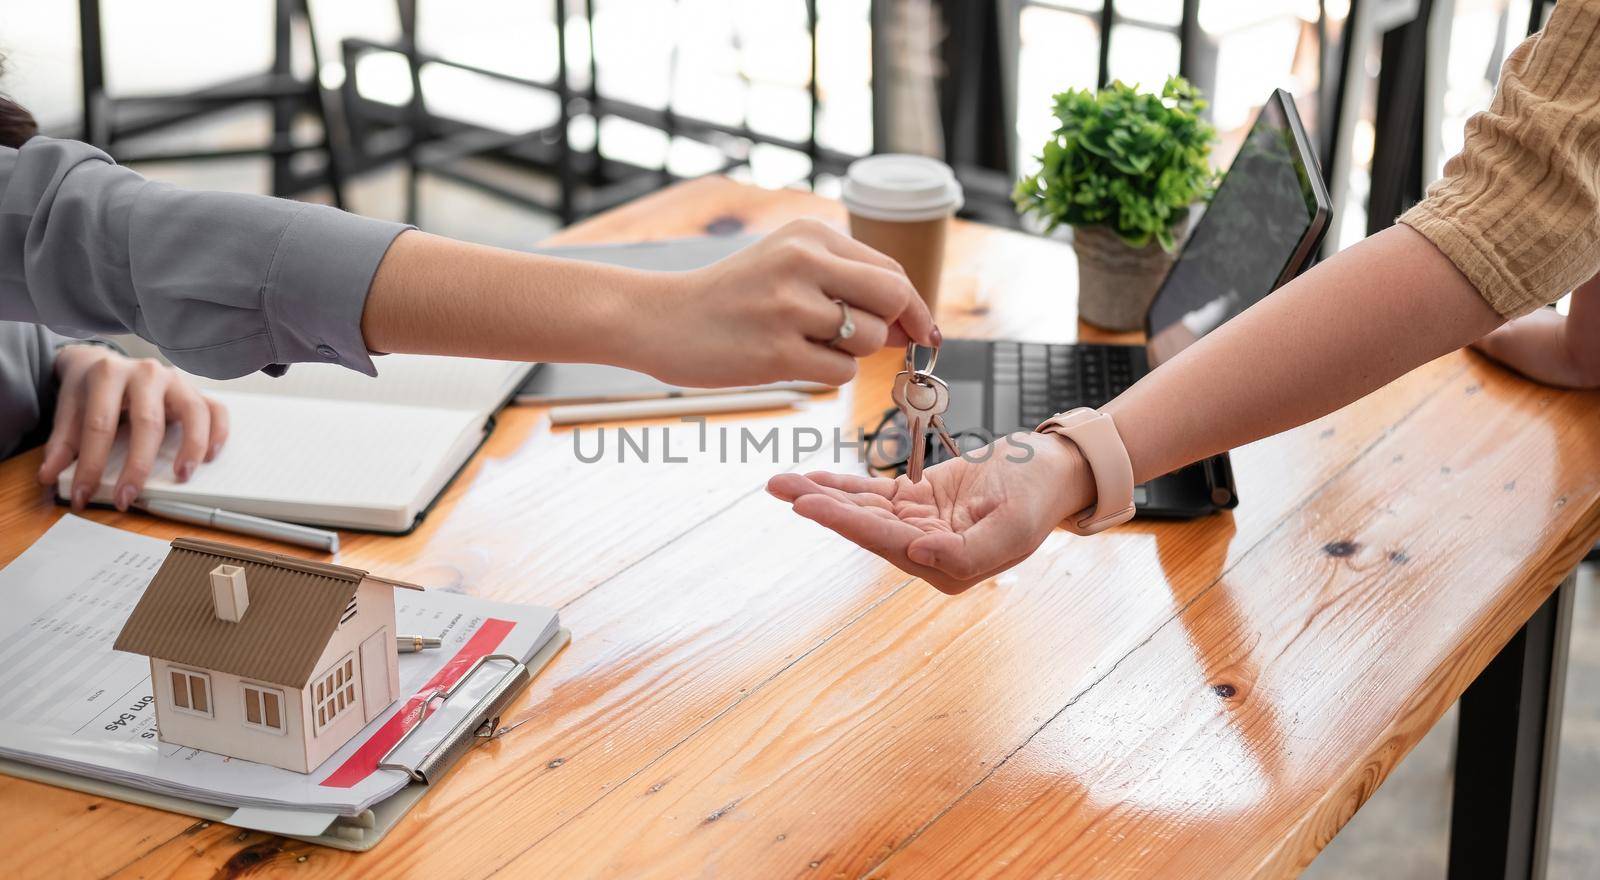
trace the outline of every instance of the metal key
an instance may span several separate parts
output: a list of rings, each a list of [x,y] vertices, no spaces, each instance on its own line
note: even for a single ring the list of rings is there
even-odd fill
[[[952,457],[960,457],[962,452],[946,428],[942,415],[949,407],[949,389],[946,383],[934,376],[934,372],[939,352],[938,346],[930,348],[931,354],[928,364],[920,369],[916,368],[915,343],[909,343],[907,349],[907,359],[908,367],[914,374],[938,384],[941,390],[942,400],[931,413],[931,421],[941,442]]]
[[[932,419],[916,404],[911,401],[910,389],[917,387],[919,402],[925,397],[920,392],[933,386],[921,384],[912,385],[912,379],[918,375],[913,372],[902,371],[896,375],[890,397],[903,414],[908,440],[907,474],[913,482],[920,482],[924,462],[926,433]]]
[[[949,407],[949,393],[947,384],[930,373],[913,369],[896,374],[891,394],[893,400],[905,416],[910,444],[906,473],[913,483],[920,482],[926,453],[926,436],[931,426],[946,450],[954,457],[959,457],[960,451],[944,425],[942,414]]]

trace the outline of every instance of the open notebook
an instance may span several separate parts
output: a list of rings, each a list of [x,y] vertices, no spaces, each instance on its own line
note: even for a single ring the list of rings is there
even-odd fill
[[[390,355],[377,359],[379,375],[376,379],[330,364],[298,364],[279,379],[259,374],[227,382],[196,379],[207,393],[228,406],[231,421],[230,440],[215,461],[198,469],[186,484],[175,482],[170,466],[179,441],[178,431],[170,431],[143,497],[220,507],[239,512],[313,525],[396,533],[409,531],[486,437],[493,414],[510,398],[532,368],[526,364],[432,356]],[[94,502],[108,503],[126,450],[126,435],[119,438]],[[58,495],[69,496],[74,471],[69,468],[58,481]]]

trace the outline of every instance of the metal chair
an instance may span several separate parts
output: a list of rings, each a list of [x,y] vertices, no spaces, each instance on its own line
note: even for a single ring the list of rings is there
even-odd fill
[[[121,163],[220,159],[269,155],[273,162],[273,195],[286,198],[326,184],[335,206],[344,207],[342,158],[336,146],[326,96],[316,75],[321,66],[307,0],[276,0],[274,15],[274,59],[270,71],[185,93],[111,96],[106,87],[100,0],[79,0],[79,11],[82,48],[82,139],[107,151]],[[140,151],[123,148],[121,140],[159,131],[235,106],[261,101],[271,102],[274,132],[266,146],[224,150]],[[292,73],[292,32],[296,21],[303,22],[309,36],[313,75],[304,81]],[[308,111],[321,123],[322,138],[315,144],[296,145],[290,133],[296,114]],[[307,150],[325,153],[325,163],[318,173],[296,173],[292,157]]]
[[[724,149],[725,158],[717,170],[724,173],[747,163],[749,159],[728,144],[770,144],[806,154],[812,161],[811,179],[820,173],[840,174],[855,157],[817,143],[818,94],[815,75],[808,83],[812,121],[804,138],[788,138],[757,131],[744,122],[733,124],[681,115],[671,108],[646,107],[599,91],[593,40],[594,0],[583,2],[589,37],[587,86],[577,87],[568,79],[574,64],[567,54],[567,23],[573,0],[554,0],[557,73],[549,80],[535,79],[479,66],[419,49],[416,0],[396,0],[402,32],[399,40],[390,42],[350,37],[341,43],[346,72],[344,104],[354,147],[354,160],[364,168],[403,159],[411,170],[412,187],[408,193],[408,216],[416,215],[416,177],[422,173],[437,175],[488,192],[521,206],[550,214],[566,224],[652,191],[677,179],[669,169],[641,167],[601,156],[598,132],[593,145],[578,149],[566,139],[570,121],[581,118],[614,117],[659,130],[669,136],[693,139]],[[536,130],[505,133],[451,118],[426,103],[420,85],[420,68],[435,66],[468,71],[484,77],[557,96],[558,118]],[[356,79],[359,59],[370,52],[404,54],[411,70],[412,98],[405,107],[388,106],[361,95]],[[554,182],[554,191],[509,185],[477,172],[464,159],[488,159]],[[805,0],[807,23],[815,56],[816,0]]]

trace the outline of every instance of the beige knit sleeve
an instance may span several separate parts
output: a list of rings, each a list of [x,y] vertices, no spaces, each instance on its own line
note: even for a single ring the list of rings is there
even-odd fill
[[[1526,314],[1557,299],[1600,271],[1600,0],[1559,0],[1544,30],[1517,47],[1506,60],[1491,107],[1467,121],[1463,150],[1446,164],[1444,177],[1429,188],[1426,199],[1398,218],[1437,245],[1497,312],[1509,318]]]

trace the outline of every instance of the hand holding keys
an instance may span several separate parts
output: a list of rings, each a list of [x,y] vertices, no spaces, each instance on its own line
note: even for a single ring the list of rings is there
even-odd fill
[[[891,392],[892,401],[904,413],[910,444],[907,475],[914,484],[921,481],[926,449],[926,440],[930,427],[936,432],[940,441],[951,455],[959,457],[961,452],[946,428],[942,416],[949,406],[949,392],[947,384],[932,374],[937,361],[938,349],[934,347],[926,368],[918,368],[916,362],[917,343],[907,344],[905,369],[896,375]]]

